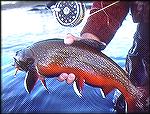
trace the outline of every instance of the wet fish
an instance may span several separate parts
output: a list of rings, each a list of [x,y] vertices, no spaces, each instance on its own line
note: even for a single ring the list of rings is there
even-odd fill
[[[127,77],[127,73],[110,58],[101,52],[100,53],[100,49],[102,46],[100,43],[94,40],[90,40],[84,39],[77,41],[70,45],[65,45],[63,40],[61,39],[48,39],[50,40],[46,40],[40,41],[24,49],[17,51],[15,57],[14,56],[15,63],[14,67],[15,66],[17,70],[21,70],[26,72],[25,82],[24,80],[25,87],[28,93],[30,93],[39,78],[44,86],[46,90],[48,90],[46,85],[45,78],[51,78],[59,76],[60,74],[64,72],[69,73],[74,73],[76,77],[75,80],[76,84],[75,85],[76,89],[81,95],[83,89],[84,83],[95,87],[99,87],[103,89],[104,93],[107,94],[115,88],[119,89],[122,93],[125,98],[126,101],[128,106],[128,111],[132,112],[138,108],[142,108],[143,105],[141,101],[140,101],[143,96],[142,92],[137,89],[130,81]]]

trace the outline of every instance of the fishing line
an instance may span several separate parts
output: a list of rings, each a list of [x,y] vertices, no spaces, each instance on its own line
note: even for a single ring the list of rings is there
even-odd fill
[[[90,14],[89,17],[95,14],[96,14],[101,11],[115,4],[119,3],[119,1],[117,1],[113,3],[97,11]]]

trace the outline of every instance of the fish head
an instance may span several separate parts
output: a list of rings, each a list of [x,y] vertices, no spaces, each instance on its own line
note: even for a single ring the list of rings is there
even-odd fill
[[[22,49],[18,51],[17,51],[15,56],[14,59],[14,65],[16,69],[16,74],[18,70],[24,71],[27,72],[30,68],[34,66],[34,56],[33,58],[34,54],[30,49]]]

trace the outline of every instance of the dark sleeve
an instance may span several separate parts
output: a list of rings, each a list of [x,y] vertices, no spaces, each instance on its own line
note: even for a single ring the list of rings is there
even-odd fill
[[[86,23],[81,32],[81,36],[84,33],[91,33],[98,37],[100,40],[101,41],[106,43],[107,45],[110,42],[125,18],[128,13],[129,9],[128,4],[125,2],[120,2],[116,4],[107,8],[103,11],[103,10],[93,15],[88,18]],[[115,2],[113,1],[104,1],[98,2],[94,2],[91,11],[90,9],[90,14],[91,14],[96,11],[113,3]]]

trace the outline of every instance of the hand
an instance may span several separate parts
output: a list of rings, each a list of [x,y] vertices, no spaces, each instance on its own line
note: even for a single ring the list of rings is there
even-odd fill
[[[79,38],[72,35],[73,34],[68,33],[66,37],[65,39],[64,37],[64,43],[69,45],[73,43],[74,41],[78,39]]]
[[[56,78],[61,82],[65,80],[67,80],[65,81],[69,84],[72,84],[73,83],[75,79],[75,75],[72,73],[68,74],[66,73],[62,73],[61,75]],[[64,40],[64,43],[69,45],[72,44],[76,39],[77,41],[77,37],[76,37],[71,34],[67,34],[67,36]]]

